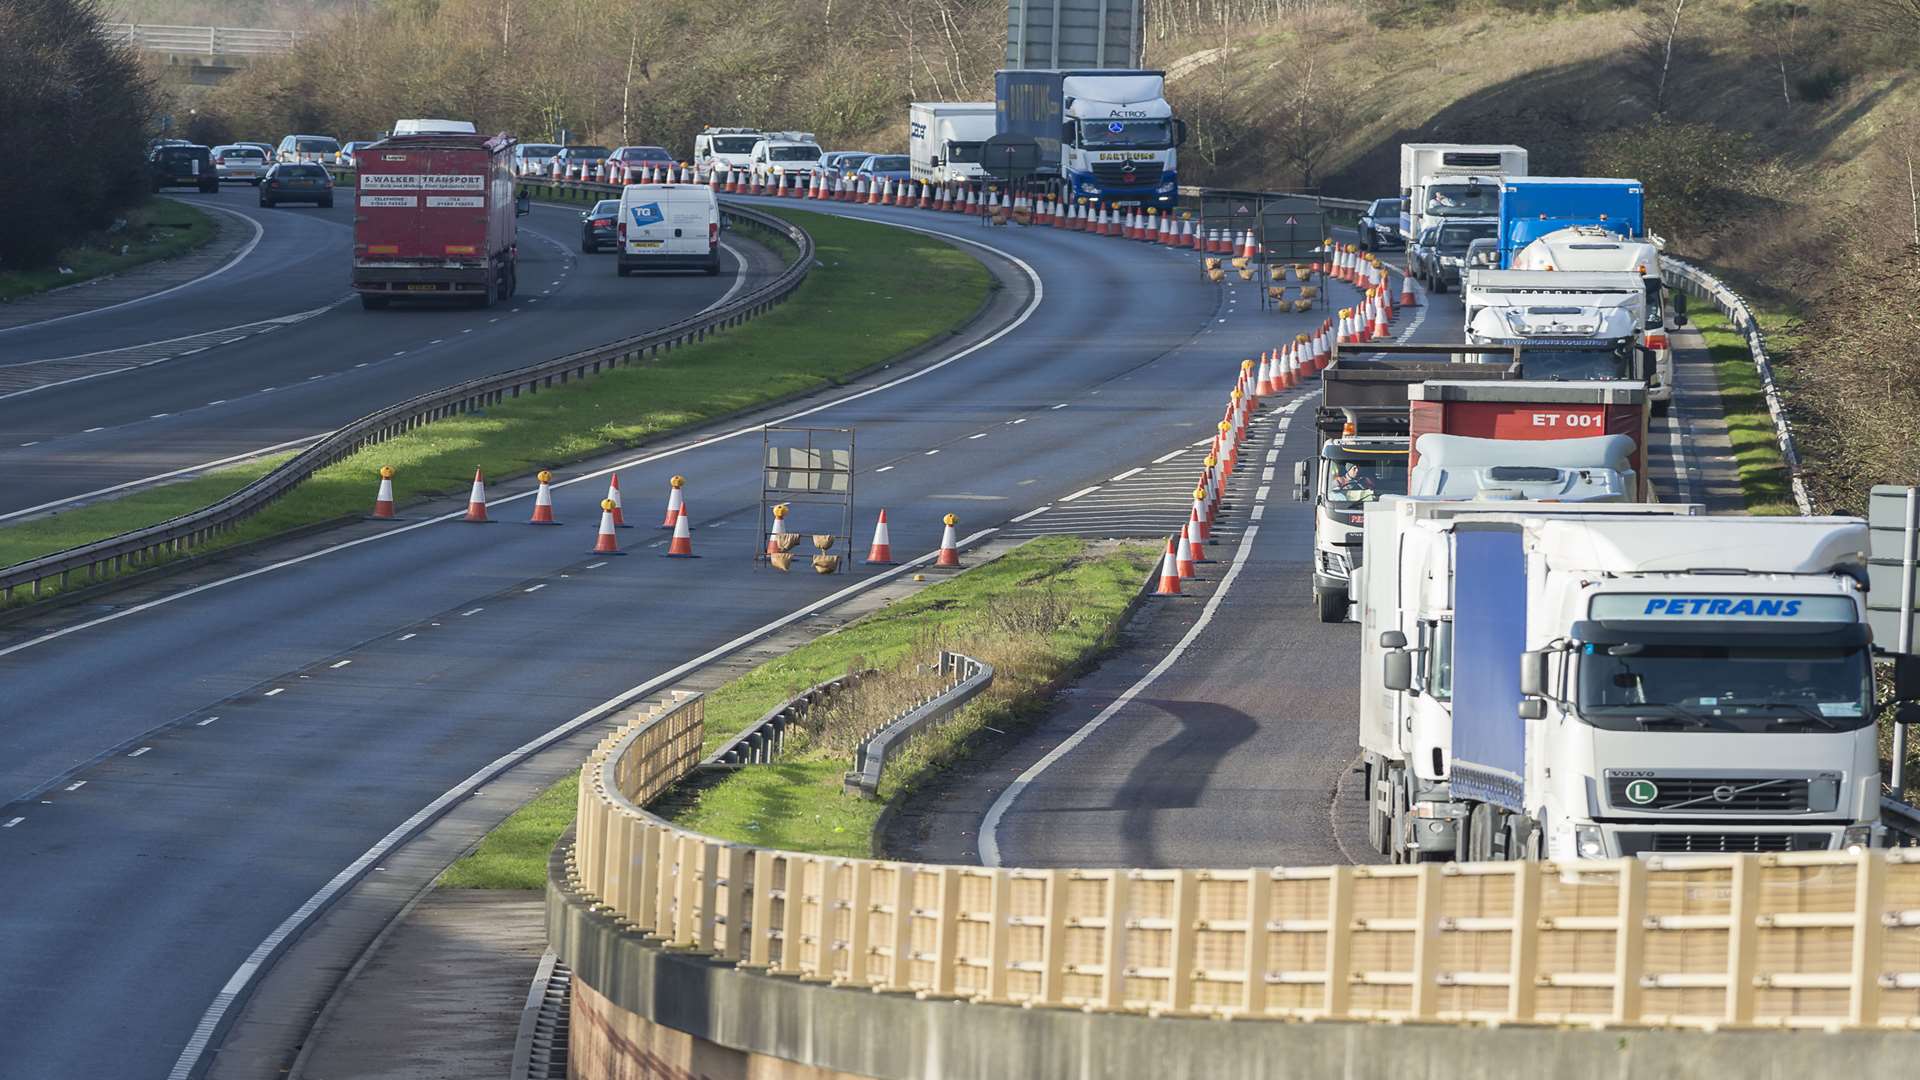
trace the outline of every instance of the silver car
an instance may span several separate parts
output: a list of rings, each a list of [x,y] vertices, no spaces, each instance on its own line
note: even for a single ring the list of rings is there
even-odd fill
[[[223,182],[244,180],[258,187],[269,165],[266,154],[257,146],[245,144],[226,144],[212,148],[212,161],[219,179]]]

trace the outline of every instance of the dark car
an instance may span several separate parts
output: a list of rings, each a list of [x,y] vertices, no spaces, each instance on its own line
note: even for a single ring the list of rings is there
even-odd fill
[[[911,161],[908,155],[871,155],[859,164],[856,173],[858,178],[870,181],[876,179],[896,181],[903,181],[911,178]]]
[[[592,169],[610,157],[611,151],[605,147],[595,146],[573,145],[563,147],[552,160],[560,166],[562,179],[581,180],[590,179]]]
[[[1463,280],[1463,267],[1469,246],[1474,240],[1494,238],[1497,232],[1497,222],[1489,218],[1448,222],[1425,230],[1412,253],[1415,275],[1434,293],[1443,293]]]
[[[616,224],[619,218],[621,201],[617,199],[599,200],[591,209],[581,213],[582,231],[581,250],[586,253],[595,253],[601,250],[603,245],[614,245],[617,241]]]
[[[220,181],[210,148],[205,145],[176,143],[156,146],[148,157],[151,190],[156,193],[167,187],[197,187],[201,193],[218,193]]]
[[[323,208],[333,207],[333,184],[331,175],[325,166],[317,164],[281,162],[274,165],[268,170],[260,185],[259,202],[260,207],[271,207],[284,202],[312,202]]]
[[[1406,240],[1401,236],[1399,225],[1403,200],[1396,198],[1375,199],[1360,218],[1357,227],[1360,250],[1373,251],[1385,246],[1402,246]]]

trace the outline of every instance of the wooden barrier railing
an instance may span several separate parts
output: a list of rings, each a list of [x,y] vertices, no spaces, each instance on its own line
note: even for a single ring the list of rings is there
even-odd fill
[[[1009,1004],[1225,1017],[1675,1026],[1920,1027],[1920,853],[1880,852],[1668,857],[1571,863],[1509,863],[1204,870],[993,869],[816,856],[731,843],[678,828],[640,808],[696,764],[703,731],[700,697],[679,694],[607,739],[583,768],[570,885],[637,931],[747,968],[881,991]]]

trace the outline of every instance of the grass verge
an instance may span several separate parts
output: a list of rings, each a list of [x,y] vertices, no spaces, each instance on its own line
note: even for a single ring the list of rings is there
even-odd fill
[[[1716,311],[1702,310],[1695,322],[1707,345],[1717,376],[1737,475],[1749,513],[1759,515],[1791,515],[1797,513],[1786,465],[1766,403],[1763,387],[1744,336]],[[1763,315],[1762,322],[1773,341],[1774,328]]]
[[[0,567],[151,525],[209,505],[244,486],[294,456],[289,452],[257,459],[190,478],[0,528]]]
[[[824,388],[955,330],[981,308],[992,282],[984,266],[942,240],[882,225],[783,208],[777,211],[814,235],[818,264],[789,302],[757,319],[656,360],[427,425],[323,469],[266,510],[196,554],[368,510],[380,465],[394,465],[396,496],[401,502],[465,491],[477,466],[493,477],[509,477],[635,445],[782,397]],[[1,566],[165,520],[185,509],[172,497],[137,505],[132,497],[0,530]],[[195,482],[201,492],[237,489],[252,477],[222,469]],[[93,529],[53,524],[92,511]],[[35,525],[31,539],[8,535]],[[54,583],[46,582],[42,595],[56,595]]]
[[[59,254],[52,266],[40,269],[0,272],[0,301],[10,301],[186,253],[211,241],[218,231],[211,217],[197,208],[172,199],[154,198],[126,213],[124,227],[92,233]],[[60,274],[60,268],[73,272]]]
[[[887,672],[877,693],[856,696],[819,725],[789,733],[786,756],[776,764],[737,771],[713,783],[669,797],[658,809],[685,827],[755,844],[849,856],[866,856],[883,803],[843,795],[840,783],[851,762],[850,749],[875,711],[887,714],[902,693],[921,689],[912,668],[942,646],[968,652],[996,665],[995,686],[946,724],[916,739],[889,767],[880,793],[883,800],[898,798],[968,752],[987,727],[1006,730],[1039,716],[1051,691],[1080,672],[1113,642],[1120,620],[1156,553],[1142,545],[1094,548],[1078,539],[1057,537],[1032,541],[1002,557],[897,602],[734,679],[707,696],[707,752],[802,689],[852,669],[875,668]],[[443,876],[442,884],[457,887],[542,888],[549,849],[571,821],[576,780],[569,777],[518,812]]]

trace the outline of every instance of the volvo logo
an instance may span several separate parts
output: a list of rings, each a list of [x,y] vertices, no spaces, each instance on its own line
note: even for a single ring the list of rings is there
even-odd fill
[[[1639,805],[1643,805],[1653,802],[1658,796],[1659,792],[1657,787],[1651,780],[1639,779],[1631,782],[1624,788],[1624,793],[1629,802]]]
[[[1736,794],[1736,788],[1731,785],[1719,785],[1713,789],[1711,795],[1714,801],[1721,803],[1727,803],[1732,801]]]

